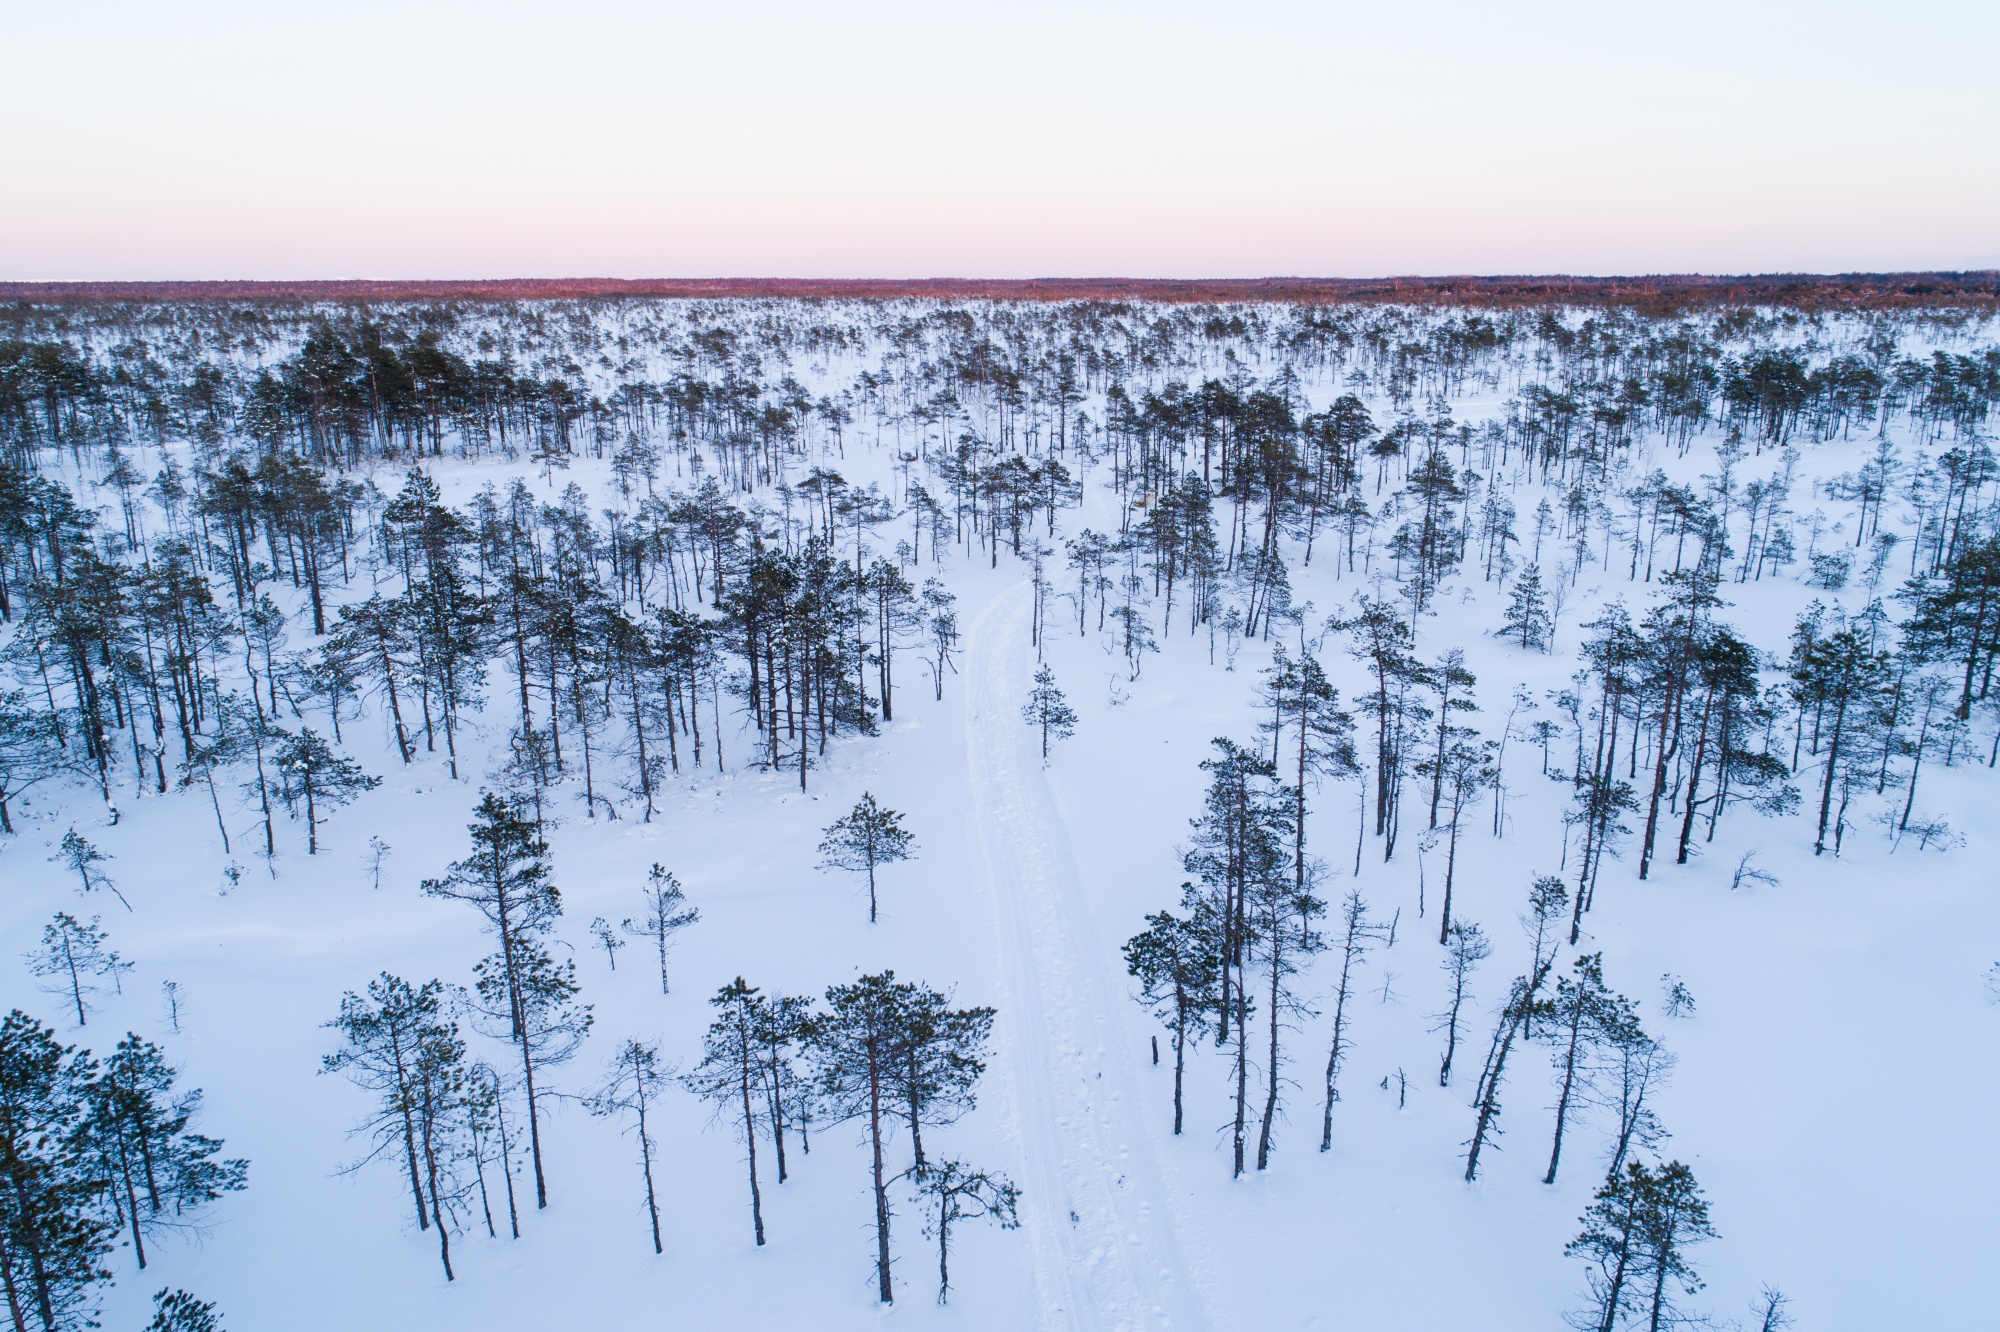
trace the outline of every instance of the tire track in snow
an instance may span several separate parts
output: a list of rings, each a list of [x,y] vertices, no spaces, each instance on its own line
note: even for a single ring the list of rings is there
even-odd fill
[[[999,1049],[1011,1076],[1015,1123],[1023,1158],[1023,1225],[1033,1248],[1042,1327],[1051,1329],[1199,1332],[1211,1323],[1185,1255],[1156,1161],[1115,1005],[1128,1001],[1105,966],[1059,809],[1042,771],[1037,734],[1019,716],[1027,688],[1031,594],[1025,583],[1001,595],[976,618],[968,638],[968,755],[974,819],[986,863],[1006,998],[998,1023]]]

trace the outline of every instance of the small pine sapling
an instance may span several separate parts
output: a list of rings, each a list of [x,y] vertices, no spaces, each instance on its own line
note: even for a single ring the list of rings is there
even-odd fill
[[[383,863],[392,852],[392,847],[378,836],[371,835],[368,846],[373,888],[379,892],[381,881],[381,872]]]
[[[616,951],[627,945],[625,941],[604,917],[599,916],[593,919],[589,928],[591,933],[606,952],[610,970],[616,971]]]
[[[1524,650],[1547,651],[1553,634],[1554,622],[1537,563],[1531,563],[1523,569],[1510,594],[1510,602],[1496,636],[1519,644]]]
[[[132,909],[108,874],[97,868],[112,858],[71,828],[62,839],[57,855],[50,859],[61,863],[79,878],[81,892],[86,895],[99,888],[110,891],[130,913]]]

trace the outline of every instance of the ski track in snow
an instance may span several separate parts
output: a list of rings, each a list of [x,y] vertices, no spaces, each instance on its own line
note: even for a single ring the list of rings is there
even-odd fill
[[[970,695],[967,717],[972,816],[985,858],[1006,999],[998,1021],[999,1050],[1011,1074],[1014,1120],[1023,1161],[1023,1227],[1032,1245],[1042,1325],[1047,1329],[1161,1329],[1196,1332],[1212,1325],[1165,1190],[1115,1006],[1129,1001],[1101,976],[1104,962],[1062,817],[1042,769],[1038,734],[1019,715],[1029,682],[1031,589],[1024,583],[1002,594],[974,620],[966,647]]]

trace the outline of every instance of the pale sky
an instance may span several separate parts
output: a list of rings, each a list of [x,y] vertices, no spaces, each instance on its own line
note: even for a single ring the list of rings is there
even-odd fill
[[[645,0],[346,0],[0,0],[0,278],[1208,276],[1819,271],[2000,267],[2000,4],[1992,0],[1674,0],[1417,0],[1197,3]]]

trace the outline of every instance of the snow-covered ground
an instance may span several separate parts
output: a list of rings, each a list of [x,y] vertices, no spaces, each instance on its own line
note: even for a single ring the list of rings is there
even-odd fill
[[[1474,1186],[1461,1182],[1472,1081],[1508,981],[1528,965],[1518,918],[1530,880],[1565,863],[1565,794],[1521,730],[1571,678],[1584,622],[1613,597],[1640,612],[1653,591],[1614,560],[1584,569],[1548,655],[1494,639],[1505,597],[1468,564],[1415,629],[1423,659],[1458,646],[1478,680],[1472,726],[1497,739],[1517,686],[1532,700],[1507,748],[1504,836],[1483,799],[1461,844],[1455,911],[1491,936],[1452,1087],[1436,1079],[1444,979],[1435,921],[1443,848],[1424,848],[1416,813],[1392,862],[1369,834],[1355,875],[1356,782],[1315,790],[1307,845],[1327,862],[1330,899],[1357,885],[1393,936],[1364,960],[1330,1152],[1316,1150],[1335,958],[1314,960],[1299,987],[1316,1012],[1286,1034],[1286,1108],[1270,1170],[1230,1178],[1228,1059],[1210,1047],[1192,1054],[1187,1133],[1170,1134],[1169,1077],[1118,950],[1149,912],[1175,905],[1212,737],[1256,741],[1255,685],[1271,644],[1215,645],[1180,612],[1135,681],[1111,636],[1078,632],[1072,603],[1054,603],[1044,652],[1081,721],[1046,764],[1020,712],[1036,664],[1027,565],[1006,555],[948,563],[966,641],[938,702],[911,654],[899,668],[896,719],[873,738],[840,740],[801,794],[796,772],[755,769],[746,719],[725,741],[724,768],[672,779],[655,818],[589,816],[566,785],[551,845],[564,922],[596,1028],[548,1101],[549,1208],[525,1215],[519,1242],[468,1229],[447,1284],[393,1167],[353,1163],[366,1096],[321,1068],[339,998],[384,971],[463,984],[489,945],[473,912],[417,890],[467,851],[465,824],[507,729],[509,676],[498,667],[456,783],[438,753],[401,766],[375,707],[347,726],[348,750],[384,783],[329,818],[314,858],[292,824],[267,870],[241,806],[229,810],[238,854],[225,857],[203,791],[120,801],[113,827],[86,786],[30,795],[0,853],[0,938],[24,953],[54,910],[96,915],[133,969],[72,1039],[102,1049],[127,1028],[159,1041],[206,1093],[203,1127],[252,1163],[249,1191],[223,1200],[199,1239],[164,1242],[144,1275],[120,1252],[103,1325],[136,1329],[151,1291],[176,1284],[218,1301],[234,1329],[615,1327],[844,1328],[883,1322],[984,1329],[1549,1328],[1577,1301],[1584,1275],[1562,1252],[1602,1175],[1603,1114],[1582,1115],[1557,1186],[1542,1185],[1555,1092],[1546,1053],[1525,1048],[1511,1072],[1499,1144]],[[1680,1062],[1657,1102],[1670,1154],[1695,1168],[1720,1235],[1694,1255],[1709,1286],[1693,1305],[1740,1321],[1763,1283],[1784,1289],[1802,1328],[1976,1326],[2000,1177],[1990,1126],[2000,1090],[1989,976],[2000,941],[1990,723],[1979,722],[1970,761],[1927,769],[1918,803],[1965,836],[1949,851],[1895,850],[1861,812],[1838,857],[1813,855],[1810,816],[1732,811],[1696,860],[1637,881],[1632,855],[1608,862],[1583,942]],[[739,974],[769,992],[808,995],[885,967],[1000,1011],[977,1110],[937,1135],[947,1152],[1008,1173],[1024,1190],[1018,1232],[971,1224],[956,1233],[951,1304],[933,1303],[935,1257],[907,1206],[896,1219],[898,1303],[876,1303],[866,1145],[853,1124],[820,1128],[784,1186],[764,1180],[769,1245],[753,1246],[740,1146],[694,1097],[675,1092],[656,1123],[666,1253],[651,1253],[634,1140],[574,1101],[625,1037],[655,1038],[685,1068],[697,1058],[713,992]],[[866,791],[908,816],[918,855],[882,871],[882,917],[872,926],[855,877],[816,869],[821,831]],[[648,865],[676,873],[703,918],[678,938],[667,997],[638,945],[612,969],[584,925],[638,914]],[[1781,657],[1798,612],[1813,597],[1859,609],[1866,589],[1808,590],[1794,571],[1723,588],[1725,621]],[[1291,575],[1309,639],[1367,583],[1322,555]],[[1852,506],[1806,493],[1869,456],[1861,438],[1804,445],[1793,507],[1848,519]],[[84,901],[52,855],[73,824],[104,850],[131,913],[103,893]],[[554,497],[529,464],[444,461],[433,468],[450,504],[517,473]],[[899,494],[894,456],[857,427],[845,440],[844,475]],[[1715,466],[1713,432],[1684,459],[1648,440],[1633,463],[1691,481]],[[1057,534],[1119,526],[1101,465]],[[55,1020],[60,1007],[20,965],[1,966],[0,1000]],[[1348,701],[1368,685],[1336,634],[1318,652]],[[609,468],[581,459],[559,478],[612,503]],[[1694,994],[1692,1016],[1665,1016],[1661,978],[1673,974]],[[1500,411],[1490,391],[1452,402],[1461,421]],[[181,1031],[167,1029],[159,984],[181,986]],[[1745,854],[1773,880],[1730,886]],[[1742,464],[1744,480],[1777,466],[1769,452]],[[371,836],[391,847],[373,887]],[[1339,385],[1305,387],[1322,408]]]

